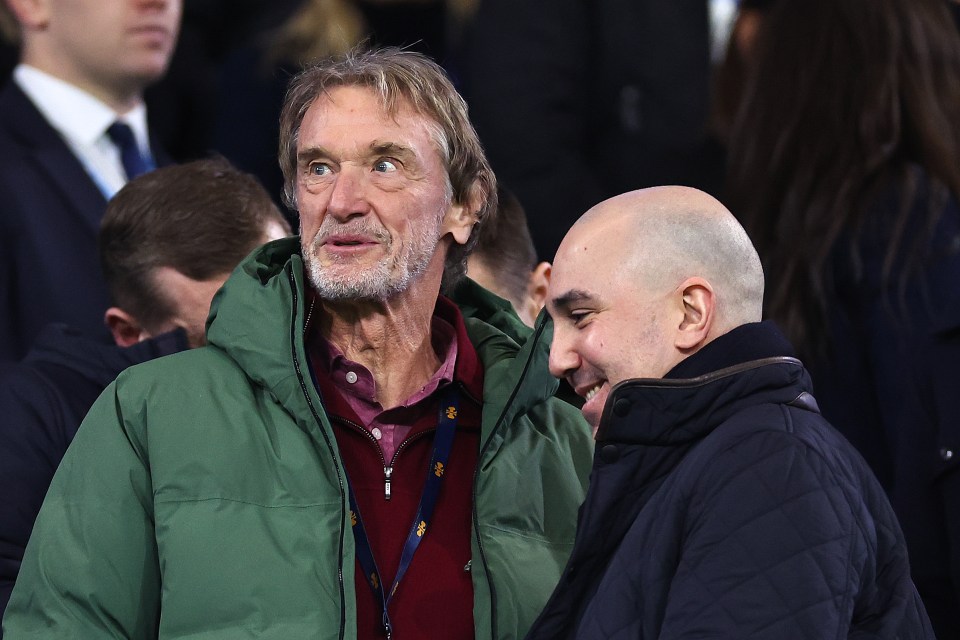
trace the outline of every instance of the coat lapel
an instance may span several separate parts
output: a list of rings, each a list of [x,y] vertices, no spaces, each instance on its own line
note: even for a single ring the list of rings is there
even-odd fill
[[[43,117],[22,90],[11,80],[0,95],[0,110],[6,117],[0,120],[8,127],[11,138],[19,143],[42,171],[49,181],[51,189],[57,191],[66,207],[82,219],[87,227],[96,235],[106,204],[106,198],[61,137]]]

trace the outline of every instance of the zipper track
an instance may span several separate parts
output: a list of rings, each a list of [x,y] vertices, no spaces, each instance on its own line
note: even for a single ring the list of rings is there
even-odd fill
[[[376,448],[383,467],[386,473],[387,463],[379,443],[373,435],[364,427],[348,419],[337,416],[330,417],[332,422],[337,422],[349,427],[361,433],[374,444]],[[419,440],[428,435],[436,432],[436,428],[429,428],[406,438],[398,446],[390,460],[389,467],[392,470],[395,466],[397,458],[401,451],[406,448],[409,443]]]
[[[485,574],[490,593],[491,603],[491,639],[495,640],[497,636],[496,591],[484,551],[482,538],[480,534],[477,506],[477,486],[482,459],[484,454],[498,429],[502,426],[507,411],[515,399],[521,385],[526,376],[534,356],[536,344],[540,339],[546,325],[545,319],[536,328],[530,339],[532,343],[531,349],[520,376],[509,397],[489,436],[483,444],[480,450],[474,475],[473,490],[473,526],[481,561]]]
[[[338,583],[340,599],[340,616],[338,637],[342,640],[345,638],[345,594],[343,574],[344,548],[344,536],[346,528],[346,513],[343,507],[346,497],[340,466],[337,460],[335,450],[328,436],[322,427],[322,422],[311,398],[305,382],[301,366],[297,354],[297,326],[296,319],[299,300],[295,279],[292,270],[287,273],[290,281],[293,301],[291,331],[291,347],[293,363],[303,395],[324,439],[330,453],[337,475],[341,499],[341,523],[338,541]]]

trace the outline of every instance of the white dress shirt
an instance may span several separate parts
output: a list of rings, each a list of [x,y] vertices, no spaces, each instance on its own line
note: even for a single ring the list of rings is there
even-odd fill
[[[130,126],[142,154],[149,156],[150,152],[145,105],[141,102],[130,111],[121,116],[100,100],[75,86],[28,65],[20,64],[15,68],[13,75],[16,82],[53,128],[58,131],[74,154],[80,161],[108,199],[127,182],[119,151],[106,133],[107,128],[115,121],[120,120]]]

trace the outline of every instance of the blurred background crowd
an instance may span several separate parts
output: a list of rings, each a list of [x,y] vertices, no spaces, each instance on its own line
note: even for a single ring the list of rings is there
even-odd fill
[[[146,90],[145,102],[160,164],[188,162],[218,154],[258,179],[279,205],[282,178],[277,162],[278,115],[287,82],[305,63],[367,43],[372,46],[394,45],[427,53],[445,67],[464,96],[495,172],[529,226],[533,250],[516,269],[532,270],[550,259],[570,225],[590,206],[624,191],[665,183],[698,187],[721,199],[743,222],[763,258],[767,281],[766,313],[783,327],[812,373],[818,402],[826,417],[858,447],[890,494],[910,546],[914,577],[941,638],[960,636],[960,416],[951,401],[960,384],[960,36],[960,5],[950,0],[277,0],[184,0],[178,43],[166,73]],[[0,349],[0,359],[20,360],[46,321],[99,325],[102,317],[78,318],[57,312],[48,317],[30,316],[33,329]],[[19,58],[17,23],[1,14],[0,85],[9,83]],[[15,267],[0,273],[4,317],[26,313],[16,298]],[[21,240],[5,228],[4,251]],[[296,213],[284,212],[295,231]]]

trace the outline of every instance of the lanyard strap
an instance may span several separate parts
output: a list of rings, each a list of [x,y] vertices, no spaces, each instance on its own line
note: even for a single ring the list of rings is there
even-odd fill
[[[357,558],[364,572],[365,579],[372,589],[382,612],[382,623],[389,639],[392,634],[392,625],[389,617],[388,606],[410,564],[417,549],[429,526],[445,472],[455,433],[459,402],[459,394],[455,384],[450,384],[441,399],[437,431],[434,438],[434,446],[426,480],[417,512],[403,548],[397,573],[389,592],[385,591],[360,514],[352,487],[349,492],[352,526],[355,538]]]

